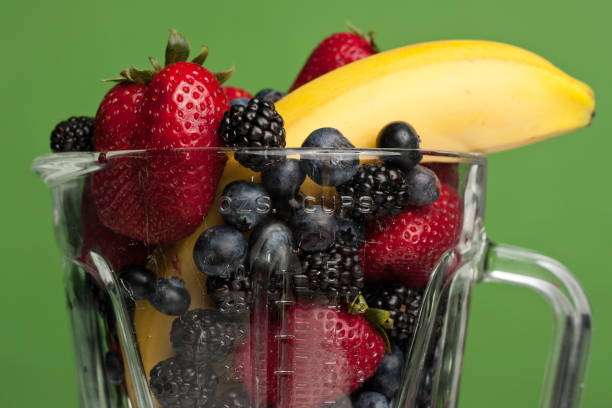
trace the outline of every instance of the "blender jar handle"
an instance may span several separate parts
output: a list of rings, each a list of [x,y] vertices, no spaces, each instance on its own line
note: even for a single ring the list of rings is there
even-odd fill
[[[567,268],[554,259],[528,250],[501,244],[489,243],[488,252],[485,259],[483,281],[509,284],[529,288],[544,297],[553,310],[554,324],[551,348],[548,359],[540,407],[545,408],[570,408],[579,407],[591,337],[591,313],[588,301],[581,286]]]

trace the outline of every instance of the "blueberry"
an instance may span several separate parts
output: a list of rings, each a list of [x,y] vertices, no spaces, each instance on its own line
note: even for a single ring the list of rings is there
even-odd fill
[[[418,149],[420,146],[420,137],[412,126],[405,122],[398,121],[390,123],[381,130],[377,138],[377,147],[381,148],[398,149]],[[419,151],[411,151],[407,152],[403,152],[401,156],[388,157],[384,160],[389,164],[396,165],[408,169],[414,167],[422,158],[422,153]]]
[[[285,268],[289,261],[289,257],[293,254],[293,238],[292,233],[288,226],[281,221],[269,219],[263,222],[253,231],[250,237],[249,244],[250,252],[249,256],[250,262],[252,268],[269,270],[273,269],[275,265],[280,265],[281,269]]]
[[[209,276],[221,276],[226,277],[242,265],[246,258],[248,247],[247,241],[242,233],[232,226],[226,225],[219,225],[208,229],[203,232],[198,239],[194,247],[193,256],[196,265],[200,271]]]
[[[230,102],[230,106],[237,105],[241,105],[245,106],[248,104],[249,98],[236,98],[231,101]]]
[[[191,300],[191,298],[187,290],[185,289],[183,280],[177,277],[173,277],[169,279],[156,279],[155,291],[149,300],[152,306],[160,312],[165,314],[178,316],[186,312],[189,307]]]
[[[256,94],[254,98],[257,98],[261,100],[265,100],[270,102],[275,103],[286,95],[286,92],[284,92],[269,88],[268,88],[260,90],[257,94]]]
[[[262,172],[261,175],[262,182],[267,191],[273,196],[291,196],[297,193],[306,176],[304,171],[298,160],[294,159],[287,159],[279,164],[269,167]]]
[[[288,197],[273,197],[273,211],[276,216],[280,219],[285,221],[289,221],[289,219],[295,215],[297,211],[303,207],[304,196],[302,192],[298,192],[298,193],[292,196]]]
[[[120,280],[130,297],[134,300],[148,299],[152,294],[154,290],[155,280],[155,276],[153,272],[149,270],[144,266],[140,265],[127,265],[120,271],[119,276]]]
[[[388,402],[385,396],[379,393],[366,391],[359,394],[355,401],[353,408],[389,408]]]
[[[112,384],[117,385],[123,383],[124,367],[123,362],[121,356],[117,351],[113,350],[109,350],[106,354],[104,360],[104,368],[107,380]]]
[[[297,211],[295,215],[291,218],[290,222],[296,244],[305,251],[324,251],[330,247],[334,242],[335,237],[338,231],[338,224],[336,219],[332,213],[320,206],[311,206]]]
[[[407,204],[411,205],[420,206],[431,204],[439,198],[440,192],[440,183],[436,175],[432,170],[422,166],[418,165],[406,173],[408,199]]]
[[[336,186],[346,182],[351,179],[358,169],[359,161],[357,154],[345,153],[337,154],[313,152],[315,153],[306,153],[302,155],[302,165],[309,177],[319,185],[328,186]],[[331,128],[320,128],[311,133],[303,142],[302,147],[314,148],[337,149],[349,149],[354,148],[351,142],[342,135],[337,129]]]
[[[350,247],[357,248],[361,246],[365,240],[366,231],[365,224],[361,222],[358,222],[352,219],[343,217],[337,217],[338,229],[336,237],[336,241],[341,244]]]
[[[244,232],[253,228],[266,218],[271,209],[271,199],[262,184],[240,180],[229,183],[225,188],[219,201],[219,205],[220,211],[225,222],[234,226],[239,230]]]
[[[391,399],[394,395],[401,385],[401,380],[404,363],[404,356],[400,348],[393,344],[391,354],[386,354],[377,369],[373,377],[369,379],[364,386],[368,390],[383,394],[386,398]]]

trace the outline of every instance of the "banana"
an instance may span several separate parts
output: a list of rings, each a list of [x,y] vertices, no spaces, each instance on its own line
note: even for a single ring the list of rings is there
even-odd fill
[[[422,138],[422,147],[428,149],[481,152],[486,153],[509,149],[559,135],[588,125],[594,113],[595,103],[593,91],[585,84],[569,76],[544,59],[528,51],[506,44],[482,41],[441,41],[412,45],[380,53],[337,69],[304,85],[277,102],[276,107],[286,123],[287,147],[299,147],[310,132],[320,127],[328,126],[338,128],[356,147],[367,148],[375,147],[376,135],[383,126],[392,121],[403,120],[413,125]]]

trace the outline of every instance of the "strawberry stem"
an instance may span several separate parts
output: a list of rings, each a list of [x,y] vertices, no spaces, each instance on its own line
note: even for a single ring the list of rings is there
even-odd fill
[[[348,27],[351,31],[352,32],[362,37],[369,43],[371,47],[373,52],[378,53],[380,50],[376,43],[375,42],[375,38],[377,34],[376,32],[372,30],[368,31],[367,35],[363,33],[360,29],[355,26],[348,20],[344,21]]]
[[[370,324],[376,329],[383,339],[387,353],[391,354],[391,347],[389,338],[386,329],[392,328],[394,321],[390,317],[390,313],[386,310],[374,308],[369,308],[363,295],[359,294],[355,298],[348,306],[349,313],[356,314],[363,314]]]

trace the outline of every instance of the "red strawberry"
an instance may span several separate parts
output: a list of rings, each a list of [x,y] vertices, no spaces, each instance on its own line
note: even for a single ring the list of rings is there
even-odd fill
[[[99,217],[103,224],[117,233],[135,238],[144,241],[146,237],[146,212],[144,211],[142,177],[144,160],[138,160],[128,157],[118,157],[109,161],[104,169],[93,174],[92,181],[93,196],[99,211]],[[128,150],[145,148],[144,142],[136,130],[142,123],[142,104],[147,85],[130,82],[121,82],[112,88],[105,96],[100,104],[96,115],[94,129],[94,147],[96,151]],[[132,197],[128,201],[125,197]]]
[[[144,96],[146,90],[146,86],[142,84],[129,82],[121,82],[112,88],[105,96],[100,104],[95,118],[94,129],[94,147],[96,151],[110,151],[119,150],[140,149],[144,148],[144,141],[137,139],[138,135],[134,130],[141,123],[141,109]]]
[[[378,51],[373,41],[372,34],[366,36],[354,29],[353,32],[342,32],[333,34],[325,39],[316,47],[307,60],[304,66],[289,91],[291,91],[316,78],[328,72],[345,65],[372,55]]]
[[[226,86],[222,88],[229,102],[230,101],[231,101],[238,98],[246,98],[250,99],[253,97],[252,94],[245,90],[237,87],[230,86]]]
[[[366,280],[373,282],[383,280],[400,281],[413,288],[419,288],[426,284],[433,269],[444,252],[452,248],[458,243],[462,221],[462,205],[456,191],[442,184],[439,199],[432,204],[420,207],[410,207],[398,216],[387,217],[371,221],[365,243],[360,249],[360,255]]]
[[[185,39],[176,31],[172,31],[166,53],[167,59],[165,69],[154,62],[155,71],[137,71],[133,68],[122,73],[126,79],[146,84],[142,97],[124,101],[124,111],[115,105],[123,93],[111,90],[100,106],[96,120],[103,124],[102,130],[94,129],[95,137],[107,142],[100,146],[125,149],[146,149],[150,152],[145,156],[110,159],[106,168],[94,175],[94,193],[100,216],[105,225],[117,232],[151,244],[174,242],[188,235],[195,230],[205,216],[212,202],[226,157],[210,150],[183,150],[187,148],[205,148],[222,146],[216,131],[220,121],[229,104],[216,77],[199,64],[204,60],[205,52],[191,62],[184,62],[189,53],[189,47]],[[121,84],[114,88],[135,86]]]
[[[248,343],[235,354],[235,364],[242,377],[246,389],[259,406],[271,405],[287,408],[308,408],[317,407],[348,394],[361,386],[363,382],[373,375],[385,354],[385,345],[383,339],[370,325],[363,315],[358,315],[322,306],[311,308],[297,306],[289,310],[283,323],[276,321],[270,323],[267,332],[257,333],[265,328],[260,319],[253,325]]]
[[[145,264],[147,259],[147,248],[143,243],[118,234],[107,228],[100,222],[93,198],[90,179],[85,184],[82,197],[81,214],[81,235],[83,240],[81,252],[81,261],[89,267],[95,269],[89,251],[94,250],[101,254],[117,272],[126,265],[131,264]]]

